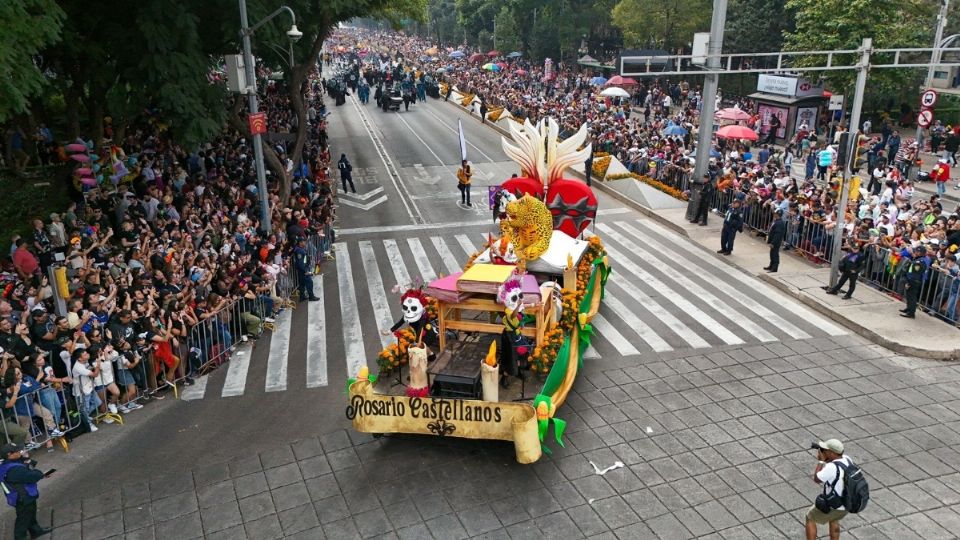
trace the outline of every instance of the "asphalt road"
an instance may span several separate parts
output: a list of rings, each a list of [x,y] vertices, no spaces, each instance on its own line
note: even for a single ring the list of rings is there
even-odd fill
[[[579,537],[611,532],[618,537],[682,538],[719,532],[764,538],[798,536],[802,509],[813,497],[808,474],[814,460],[802,451],[811,438],[834,436],[857,441],[856,457],[882,462],[876,514],[850,521],[883,537],[881,521],[892,531],[938,532],[936,522],[960,517],[946,514],[960,499],[956,457],[960,436],[946,424],[960,420],[956,369],[899,358],[873,347],[691,243],[601,195],[597,231],[609,246],[614,272],[583,372],[562,415],[569,423],[568,447],[530,468],[515,464],[509,444],[397,436],[379,440],[353,433],[344,415],[345,379],[364,363],[375,366],[375,355],[386,339],[378,333],[401,315],[392,285],[452,272],[493,227],[484,192],[517,170],[501,151],[499,135],[450,105],[432,99],[399,113],[386,113],[350,99],[329,117],[332,154],[346,153],[353,163],[358,196],[340,195],[336,261],[326,263],[314,289],[324,300],[283,314],[275,331],[237,352],[230,363],[186,391],[183,400],[169,399],[129,416],[127,426],[108,426],[77,441],[70,457],[40,456],[49,463],[63,462],[62,473],[45,489],[42,517],[55,508],[56,538],[157,537],[373,537]],[[474,208],[459,207],[454,173],[460,159],[455,126],[462,120],[474,169]],[[911,487],[944,501],[903,511],[886,492]],[[904,458],[924,451],[922,474],[905,471]],[[617,460],[627,466],[604,477],[592,474],[590,460],[604,468]],[[863,422],[836,416],[843,409]],[[943,403],[934,413],[925,405]]]

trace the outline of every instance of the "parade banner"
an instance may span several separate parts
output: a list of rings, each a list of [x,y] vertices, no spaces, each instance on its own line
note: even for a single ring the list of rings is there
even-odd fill
[[[349,403],[346,409],[346,415],[357,431],[368,433],[404,433],[475,439],[487,439],[513,441],[518,462],[526,464],[536,462],[542,452],[538,434],[538,425],[536,411],[529,403],[499,402],[435,397],[412,397],[375,394],[369,380],[358,380],[349,386]]]

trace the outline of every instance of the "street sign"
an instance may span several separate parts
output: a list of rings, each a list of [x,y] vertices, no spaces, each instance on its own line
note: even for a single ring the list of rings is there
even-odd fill
[[[828,108],[830,110],[842,110],[844,101],[844,95],[838,94],[834,94],[830,96]]]
[[[267,125],[266,114],[262,112],[259,112],[248,115],[248,123],[251,135],[263,134],[267,133]]]
[[[491,186],[488,186],[488,205],[489,209],[494,207],[494,201],[496,194],[499,190],[501,186],[499,185],[495,185]]]
[[[925,108],[932,108],[936,104],[938,96],[937,92],[931,89],[924,92],[921,96],[921,106]]]
[[[929,127],[933,122],[933,113],[930,109],[925,109],[919,112],[917,119],[917,122],[920,127],[925,128]]]

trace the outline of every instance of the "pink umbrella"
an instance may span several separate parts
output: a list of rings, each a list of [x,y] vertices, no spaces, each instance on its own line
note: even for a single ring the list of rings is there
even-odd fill
[[[750,114],[742,110],[735,108],[725,108],[716,112],[715,117],[716,119],[738,121],[746,121],[752,118]]]
[[[477,53],[472,55],[468,58],[468,61],[472,63],[479,62],[485,59],[485,58],[484,54]]]
[[[72,159],[79,162],[88,162],[90,161],[90,157],[88,155],[84,154],[74,154],[70,155],[71,160]]]
[[[746,126],[736,125],[730,125],[720,128],[716,133],[717,138],[741,139],[754,141],[758,139],[756,132]]]
[[[88,176],[92,174],[92,169],[84,167],[85,168],[79,168],[74,171],[77,174],[81,176]]]
[[[514,73],[520,76],[524,76],[528,74],[528,73],[526,70],[522,69],[517,69]]]
[[[502,54],[498,51],[496,50],[492,50],[487,53],[487,57],[494,58],[501,55]]]
[[[607,80],[606,86],[634,86],[638,84],[637,81],[632,78],[628,77],[624,77],[617,75]]]
[[[87,152],[87,145],[80,143],[72,143],[65,146],[66,151],[71,152]]]
[[[81,178],[80,179],[81,183],[87,186],[95,186],[97,185],[97,181],[95,178],[91,177],[83,177]]]
[[[496,65],[498,65],[501,69],[505,69],[507,66],[508,65],[504,62],[497,62]]]

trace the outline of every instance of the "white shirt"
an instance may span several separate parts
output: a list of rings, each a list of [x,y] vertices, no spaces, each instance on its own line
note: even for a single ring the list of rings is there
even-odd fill
[[[72,370],[73,378],[75,384],[73,385],[74,395],[78,397],[82,395],[90,395],[94,390],[94,379],[90,376],[93,374],[93,370],[89,368],[89,364],[85,364],[77,360],[74,365]]]
[[[114,352],[112,357],[105,361],[101,362],[101,373],[95,379],[96,386],[108,386],[114,382],[114,374],[112,365],[112,361],[120,354]]]
[[[828,495],[832,492],[842,495],[844,490],[845,482],[845,476],[839,467],[834,462],[839,460],[849,467],[852,463],[851,458],[845,455],[832,462],[825,464],[821,470],[816,473],[817,478],[820,480],[823,486],[823,494]],[[837,510],[845,510],[844,506],[840,505]],[[832,484],[836,478],[836,486]]]

